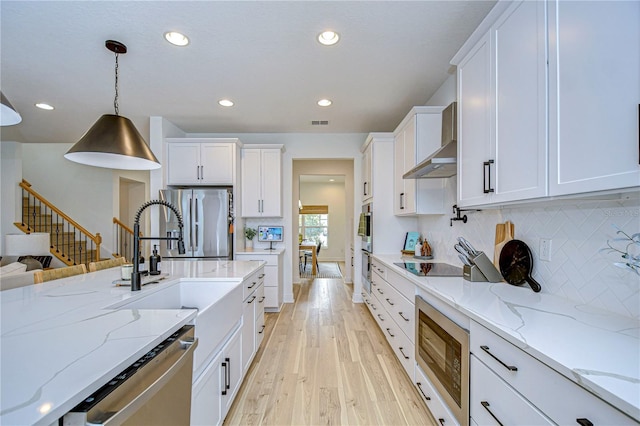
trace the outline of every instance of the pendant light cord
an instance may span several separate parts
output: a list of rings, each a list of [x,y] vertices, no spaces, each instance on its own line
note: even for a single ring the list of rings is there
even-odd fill
[[[115,56],[115,94],[114,103],[115,115],[119,115],[118,94],[118,57],[119,55],[116,51]]]

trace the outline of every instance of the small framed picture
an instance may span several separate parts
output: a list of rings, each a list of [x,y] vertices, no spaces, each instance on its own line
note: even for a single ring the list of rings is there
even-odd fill
[[[418,242],[420,236],[419,232],[407,232],[405,237],[404,250],[414,251],[416,243]]]

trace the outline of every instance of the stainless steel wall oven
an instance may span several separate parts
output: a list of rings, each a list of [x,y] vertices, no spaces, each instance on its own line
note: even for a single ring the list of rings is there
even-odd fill
[[[415,341],[416,361],[431,383],[436,389],[453,414],[461,425],[469,425],[469,332],[454,322],[420,297],[416,295],[416,337]]]
[[[363,289],[370,295],[371,281],[371,257],[373,245],[373,237],[372,233],[373,227],[373,218],[372,203],[363,205],[358,228],[358,234],[361,238],[361,251],[362,283]]]

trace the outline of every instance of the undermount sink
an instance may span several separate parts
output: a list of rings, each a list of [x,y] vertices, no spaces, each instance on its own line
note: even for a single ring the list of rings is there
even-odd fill
[[[143,309],[147,310],[176,309],[197,309],[198,313],[195,322],[195,335],[199,340],[194,356],[194,379],[199,375],[200,369],[206,365],[206,360],[213,355],[214,351],[241,318],[242,312],[242,285],[238,282],[198,281],[181,281],[149,294],[136,297],[111,305],[106,309]]]

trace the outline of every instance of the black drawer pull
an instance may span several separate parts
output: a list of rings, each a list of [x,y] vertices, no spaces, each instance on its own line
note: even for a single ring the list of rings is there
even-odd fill
[[[250,304],[253,303],[253,302],[256,298],[256,296],[252,296],[251,300],[250,300],[246,303]]]
[[[391,302],[389,298],[386,298],[386,301],[392,306],[395,304]]]
[[[250,289],[254,287],[256,287],[254,286],[258,283],[257,282],[253,282],[252,285],[251,285],[246,288]]]
[[[395,335],[390,332],[390,328],[386,328],[386,330],[390,337],[395,337]]]
[[[261,326],[261,332],[260,330],[258,334],[262,334],[264,331],[266,326],[264,325]]]
[[[582,426],[593,426],[593,423],[586,418],[579,418],[575,420],[577,421],[576,422]]]
[[[445,422],[446,421],[442,418],[439,418],[438,420],[441,425],[444,426]]]
[[[494,164],[494,160],[488,160],[490,161],[483,162],[483,191],[485,194],[494,192],[494,190],[491,186],[491,165]],[[487,180],[487,176],[488,174],[488,178]]]
[[[517,367],[515,366],[511,366],[506,364],[501,360],[494,355],[489,351],[490,347],[484,345],[479,347],[494,359],[510,371],[518,371]]]
[[[382,294],[380,295],[384,294],[384,292],[378,288],[379,289],[375,289],[380,293],[378,294]]]
[[[266,298],[265,296],[261,296],[261,297],[258,303],[262,303],[265,299]]]
[[[481,401],[482,406],[483,406],[488,413],[493,417],[500,426],[504,426],[503,425],[499,420],[492,412],[488,407],[491,405],[486,401]]]
[[[402,312],[399,312],[399,317],[400,315],[402,319],[408,322],[411,320],[405,317],[404,316]]]
[[[384,320],[381,314],[378,314],[379,319],[382,321],[384,321]]]
[[[405,354],[403,350],[403,347],[399,347],[400,352],[401,352],[405,359],[410,359],[410,357]]]
[[[430,401],[431,399],[430,397],[426,396],[422,388],[422,384],[420,382],[416,382],[416,386],[417,385],[420,392],[427,401]]]
[[[261,279],[266,276],[265,275],[264,273],[258,276],[260,277],[257,278]]]
[[[371,303],[371,305],[369,306],[371,306],[373,310],[377,310],[377,309],[373,303]]]

